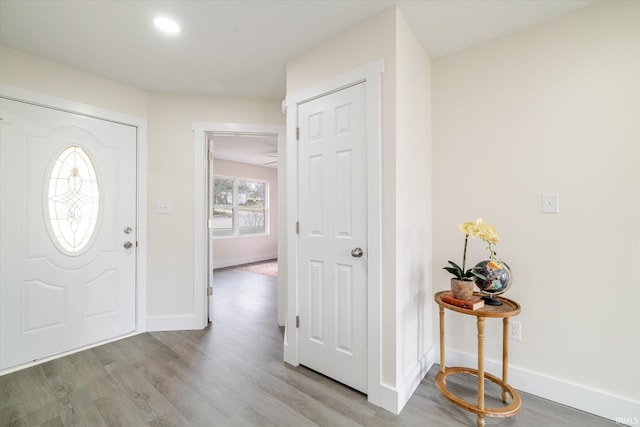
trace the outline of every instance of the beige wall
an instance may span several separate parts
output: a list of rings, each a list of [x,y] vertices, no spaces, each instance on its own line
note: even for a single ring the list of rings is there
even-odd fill
[[[416,366],[429,367],[424,359],[433,345],[432,322],[432,273],[431,268],[432,250],[431,246],[432,234],[431,123],[431,61],[399,12],[396,16],[396,169],[395,193],[396,201],[395,258],[396,272],[396,322],[397,357],[396,374],[399,384],[411,381],[412,371]]]
[[[381,369],[382,383],[401,396],[412,386],[404,381],[415,381],[408,374],[419,374],[419,364],[432,345],[432,333],[429,297],[431,293],[430,250],[430,141],[429,60],[398,11],[391,9],[323,43],[292,59],[287,66],[287,90],[290,94],[382,58],[385,70],[382,76],[382,180],[382,214]],[[403,209],[408,202],[411,209]],[[416,220],[415,224],[404,223]],[[413,190],[405,187],[414,185]]]
[[[188,96],[145,92],[80,70],[68,67],[0,45],[0,83],[147,119],[148,128],[148,173],[147,177],[148,195],[148,246],[147,315],[155,317],[188,315],[194,313],[193,279],[194,257],[193,251],[194,179],[194,141],[191,122],[243,123],[256,124],[284,124],[285,118],[281,110],[281,101],[252,98],[199,96]],[[158,200],[171,201],[172,213],[164,216],[157,213]]]
[[[502,242],[497,246],[499,256],[509,262],[515,274],[513,288],[505,295],[522,303],[522,342],[511,342],[511,366],[640,402],[640,341],[638,331],[640,312],[635,306],[640,297],[640,240],[636,224],[640,216],[640,2],[603,2],[557,19],[433,62],[434,288],[447,289],[449,277],[441,268],[450,259],[461,261],[463,240],[457,224],[480,217],[497,227]],[[473,319],[450,318],[448,347],[472,354],[476,351]],[[486,350],[488,358],[500,360],[499,322],[488,322]],[[541,213],[541,192],[560,193],[560,213],[556,215]],[[480,242],[472,242],[471,259],[477,261],[487,257]]]
[[[277,169],[219,159],[214,159],[214,174],[233,177],[259,180],[267,182],[269,190],[268,204],[269,220],[269,235],[264,235],[214,239],[213,250],[213,264],[214,268],[244,264],[250,262],[273,259],[277,258],[278,212],[278,194]]]
[[[194,276],[193,232],[194,202],[194,141],[191,122],[245,123],[252,124],[283,124],[285,118],[281,110],[281,101],[249,98],[198,96],[149,93],[148,194],[148,224],[149,232],[147,313],[151,316],[187,315],[194,312],[193,286]],[[156,214],[158,200],[168,200],[172,202],[173,214],[169,215]]]
[[[97,107],[146,119],[147,105],[147,92],[110,80],[13,49],[0,44],[0,82],[32,91]]]
[[[456,225],[480,216],[497,226],[502,240],[497,253],[512,265],[516,281],[507,296],[522,302],[523,342],[511,342],[511,363],[515,368],[638,401],[640,345],[636,331],[640,315],[633,303],[640,297],[640,240],[633,225],[640,216],[640,80],[639,37],[640,2],[608,1],[433,62],[432,70],[396,11],[387,12],[291,60],[287,68],[289,94],[382,57],[386,66],[382,84],[383,188],[382,378],[385,383],[396,387],[433,338],[428,326],[430,292],[448,287],[449,276],[441,269],[448,259],[460,260],[463,239]],[[148,119],[148,314],[159,316],[193,313],[193,140],[192,121],[284,124],[279,100],[172,95],[147,92],[0,46],[0,82]],[[454,350],[475,355],[474,320],[450,315],[448,345]],[[429,102],[411,95],[414,86],[428,92],[428,75],[432,72],[433,263],[430,259],[429,227]],[[488,321],[486,351],[489,359],[500,360],[499,325]],[[540,214],[540,193],[560,192],[561,214]],[[171,200],[172,215],[157,215],[157,200]],[[471,260],[487,257],[478,241],[470,247]]]

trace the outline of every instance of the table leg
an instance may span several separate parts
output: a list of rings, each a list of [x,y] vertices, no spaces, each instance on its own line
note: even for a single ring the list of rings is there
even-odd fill
[[[484,345],[485,317],[477,316],[477,330],[478,334],[477,338],[478,352],[477,356],[478,358],[478,407],[481,411],[485,409],[484,404]],[[478,415],[478,427],[483,427],[485,423],[482,415]]]
[[[508,347],[509,325],[509,318],[505,317],[503,320],[503,347],[502,370],[502,380],[504,384],[508,384]],[[502,401],[506,404],[512,396],[510,394],[507,390],[503,388],[502,393]]]
[[[440,342],[440,372],[445,373],[445,346],[444,323],[444,307],[439,305],[439,320]]]

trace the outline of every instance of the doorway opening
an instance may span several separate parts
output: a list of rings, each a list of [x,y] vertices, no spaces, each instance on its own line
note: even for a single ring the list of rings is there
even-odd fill
[[[277,175],[278,153],[278,135],[271,133],[249,133],[212,131],[206,133],[209,153],[208,194],[209,242],[209,286],[212,290],[210,298],[214,299],[215,287],[213,270],[223,268],[270,260],[277,259],[277,248],[278,182]],[[209,322],[213,319],[213,303],[209,301]]]
[[[284,258],[279,255],[284,219],[284,201],[279,196],[284,183],[284,178],[278,166],[279,153],[284,153],[284,126],[218,123],[193,123],[196,148],[196,193],[202,196],[196,198],[194,232],[196,260],[194,268],[196,304],[202,308],[203,324],[214,319],[215,297],[214,270],[261,261]],[[282,277],[277,279],[277,321],[279,325],[284,325],[284,308],[286,302],[280,300],[287,294],[282,288],[286,282]]]

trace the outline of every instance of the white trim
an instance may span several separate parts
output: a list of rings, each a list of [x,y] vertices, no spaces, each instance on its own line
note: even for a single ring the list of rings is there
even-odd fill
[[[39,360],[35,364],[49,360],[99,345],[125,337],[146,331],[147,258],[147,123],[146,119],[117,112],[69,100],[51,96],[4,84],[0,84],[0,92],[3,96],[17,100],[24,101],[37,105],[108,121],[119,123],[135,127],[137,131],[137,237],[138,245],[137,249],[136,282],[136,326],[135,333],[112,339]],[[32,361],[31,363],[15,367],[19,369],[33,365]]]
[[[367,393],[369,402],[393,412],[383,397],[386,388],[381,382],[381,297],[382,257],[381,236],[382,232],[381,213],[381,75],[384,71],[384,61],[380,59],[368,64],[287,96],[285,102],[287,113],[287,146],[286,155],[288,208],[287,214],[288,246],[288,279],[287,325],[284,346],[284,361],[295,366],[299,365],[298,344],[298,332],[295,326],[295,319],[298,312],[298,285],[297,278],[298,258],[298,238],[294,230],[298,216],[298,177],[296,131],[298,120],[298,105],[361,82],[366,84],[367,156],[368,267],[368,356]]]
[[[272,260],[277,259],[277,252],[271,253],[260,255],[239,258],[229,259],[218,262],[214,260],[213,265],[213,269],[242,265],[252,263]]]
[[[296,222],[298,218],[298,170],[297,166],[298,158],[298,147],[296,139],[297,115],[297,104],[286,108],[286,140],[285,161],[287,180],[286,184],[287,208],[285,229],[287,242],[287,274],[288,281],[286,301],[285,326],[285,334],[283,348],[284,361],[294,366],[299,366],[298,349],[298,331],[296,327],[296,317],[298,313],[298,288],[297,284],[298,270],[298,239],[296,231]],[[288,103],[285,98],[284,104]]]
[[[146,129],[146,120],[142,118],[74,101],[56,97],[31,91],[22,88],[0,83],[0,93],[6,97],[21,101],[25,101],[37,105],[51,108],[67,112],[79,114],[98,119],[115,122],[140,128],[144,126]]]
[[[279,326],[284,326],[286,322],[288,275],[287,274],[287,258],[288,254],[287,239],[287,211],[288,195],[286,191],[287,185],[287,174],[286,167],[278,167],[277,174],[277,186],[278,204],[277,219],[277,255],[279,272],[277,282],[277,322]],[[285,157],[287,148],[286,143],[286,127],[282,124],[277,143],[279,156]]]
[[[208,150],[206,132],[227,132],[269,134],[278,134],[278,147],[284,137],[284,125],[270,125],[235,123],[199,122],[192,122],[192,128],[194,135],[194,284],[194,312],[191,323],[185,322],[182,323],[189,326],[181,329],[200,329],[206,327],[208,320],[208,299],[206,290],[207,284],[209,263],[208,256],[207,199],[207,188]],[[286,196],[278,193],[278,215],[285,211]],[[278,245],[285,241],[283,237],[284,230],[278,229]],[[277,286],[279,294],[286,284],[279,277]],[[278,303],[278,316],[284,308]],[[279,183],[281,179],[280,167],[277,174]]]
[[[381,389],[380,406],[396,415],[400,413],[415,391],[434,364],[435,348],[433,347],[424,354],[420,361],[418,361],[402,381],[398,388],[391,387],[385,384],[381,384]]]
[[[66,351],[25,363],[7,368],[1,371],[0,372],[0,376],[2,376],[25,369],[45,363],[49,361],[53,360],[77,353],[113,342],[140,334],[141,332],[134,332],[109,339],[78,348]]]
[[[160,331],[183,330],[203,329],[194,326],[195,319],[193,314],[185,314],[181,315],[174,315],[152,316],[147,316],[147,332]]]
[[[516,389],[525,392],[617,422],[616,418],[635,417],[640,416],[640,402],[609,394],[605,392],[549,376],[516,366],[509,365],[508,376],[510,385]],[[477,367],[477,355],[462,352],[446,347],[446,366],[460,366]],[[501,361],[484,358],[485,371],[501,377]]]
[[[185,326],[181,329],[201,329],[207,326],[208,320],[208,300],[206,296],[207,290],[208,273],[207,269],[209,248],[208,250],[207,203],[207,188],[208,148],[204,129],[192,126],[194,133],[194,274],[193,293],[194,311],[191,322],[180,321]]]
[[[147,274],[147,121],[141,119],[143,124],[137,127],[137,131],[139,137],[137,165],[138,169],[137,174],[138,185],[137,206],[138,217],[137,234],[138,249],[137,268],[137,310],[136,317],[137,331],[142,332],[146,331]]]
[[[435,348],[432,346],[430,350],[424,353],[423,357],[418,361],[402,381],[398,388],[398,396],[397,400],[398,408],[398,413],[400,413],[415,391],[427,374],[435,362]]]

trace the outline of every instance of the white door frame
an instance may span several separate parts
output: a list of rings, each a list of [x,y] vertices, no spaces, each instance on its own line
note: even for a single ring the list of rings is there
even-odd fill
[[[10,85],[0,84],[0,96],[7,98],[57,110],[136,127],[137,139],[137,216],[136,220],[137,234],[136,285],[136,319],[135,332],[126,336],[134,335],[146,331],[146,302],[147,280],[147,143],[147,123],[145,119],[77,102],[43,94]],[[4,374],[83,350],[103,344],[107,342],[123,338],[123,336],[117,338],[75,349],[4,370],[0,374]]]
[[[368,289],[367,316],[368,334],[367,341],[368,363],[368,401],[378,406],[382,406],[381,361],[381,279],[382,275],[381,258],[381,190],[381,76],[384,71],[384,61],[380,59],[351,71],[287,96],[285,102],[287,110],[287,147],[286,154],[288,210],[287,214],[288,276],[287,308],[284,351],[285,362],[295,366],[299,366],[298,341],[298,330],[295,325],[298,312],[298,239],[295,229],[298,218],[298,153],[296,135],[296,129],[298,121],[298,104],[329,94],[358,83],[364,83],[366,87],[367,177],[368,263]]]
[[[270,125],[235,123],[199,122],[192,122],[192,128],[194,135],[194,251],[194,317],[203,329],[208,323],[208,303],[207,288],[209,284],[209,269],[212,268],[209,252],[208,214],[207,210],[208,198],[207,192],[209,175],[214,171],[209,169],[207,133],[235,133],[278,134],[278,152],[282,153],[285,149],[285,127],[281,125]],[[283,277],[279,277],[277,283],[278,295],[277,314],[278,324],[283,325],[286,302],[285,293],[286,282]],[[277,175],[278,183],[278,223],[285,211],[286,201],[284,194],[284,168],[279,166]],[[278,258],[280,259],[282,241],[286,242],[285,227],[278,226]]]

